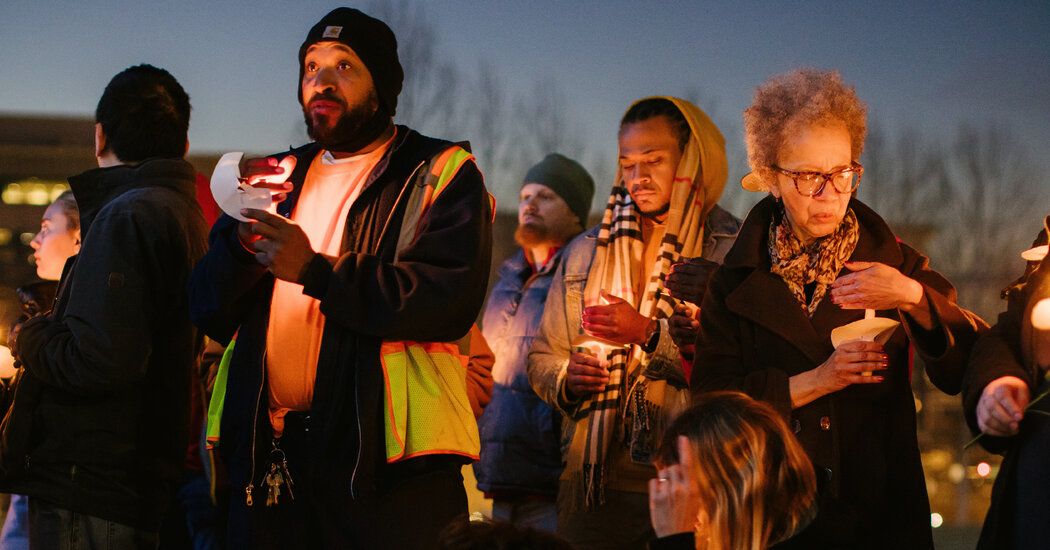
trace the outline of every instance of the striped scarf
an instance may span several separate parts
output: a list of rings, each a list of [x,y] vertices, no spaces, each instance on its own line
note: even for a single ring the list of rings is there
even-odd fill
[[[637,269],[644,250],[640,215],[619,173],[606,207],[599,230],[595,252],[584,291],[584,306],[599,305],[602,289],[634,305],[644,317],[663,320],[671,315],[677,302],[664,290],[664,280],[672,263],[683,257],[701,256],[704,220],[721,195],[727,174],[724,140],[718,129],[699,108],[681,99],[665,97],[676,105],[690,124],[692,134],[677,168],[663,237],[655,264]],[[666,420],[665,399],[673,389],[663,380],[652,379],[642,374],[650,359],[640,346],[615,348],[608,353],[609,381],[605,391],[587,397],[576,410],[573,418],[577,423],[568,454],[564,479],[568,481],[572,507],[590,509],[604,502],[604,489],[608,474],[606,466],[610,447],[615,439],[626,446],[635,462],[648,464]],[[641,297],[636,295],[635,277],[640,271],[646,279]]]

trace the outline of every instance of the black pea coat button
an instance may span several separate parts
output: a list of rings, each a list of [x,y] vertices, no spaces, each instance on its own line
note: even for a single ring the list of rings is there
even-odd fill
[[[830,417],[826,416],[822,416],[820,419],[820,429],[824,431],[829,431],[831,428],[831,422]]]

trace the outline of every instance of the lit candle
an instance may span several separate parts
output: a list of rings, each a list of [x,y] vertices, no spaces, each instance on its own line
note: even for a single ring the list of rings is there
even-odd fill
[[[14,359],[8,347],[0,345],[0,378],[11,378],[16,372],[14,365]]]
[[[582,335],[573,341],[573,347],[574,351],[587,354],[593,356],[603,363],[607,361],[609,353],[613,346],[605,342],[595,339],[588,338]]]
[[[851,341],[859,341],[884,343],[900,323],[892,319],[876,317],[876,310],[866,308],[863,319],[833,329],[830,336],[833,347],[837,349],[841,344]],[[863,376],[872,376],[871,370],[859,373]]]
[[[1032,310],[1031,317],[1031,321],[1034,328],[1038,330],[1050,330],[1050,298],[1045,298],[1036,303]]]

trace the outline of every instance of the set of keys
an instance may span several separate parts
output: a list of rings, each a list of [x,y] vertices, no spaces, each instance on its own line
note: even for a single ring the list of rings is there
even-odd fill
[[[273,443],[273,449],[270,456],[270,467],[263,479],[263,484],[267,489],[266,507],[277,505],[279,497],[282,493],[282,486],[284,486],[289,497],[294,500],[293,488],[294,484],[288,468],[287,461],[284,451],[279,448],[276,439]]]

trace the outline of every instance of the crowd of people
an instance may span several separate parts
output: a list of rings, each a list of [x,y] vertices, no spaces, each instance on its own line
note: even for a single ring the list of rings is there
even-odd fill
[[[750,172],[740,185],[765,195],[742,221],[717,205],[728,175],[724,136],[699,106],[671,96],[641,98],[620,118],[616,176],[597,225],[588,226],[596,184],[582,165],[558,151],[538,160],[520,179],[515,253],[503,262],[487,297],[495,207],[468,144],[430,137],[394,122],[403,79],[396,37],[386,24],[355,9],[338,7],[310,28],[299,50],[298,94],[311,144],[239,164],[241,184],[270,191],[271,207],[228,210],[211,224],[202,213],[196,172],[186,160],[190,97],[170,73],[147,64],[130,67],[110,80],[95,110],[95,169],[70,178],[71,190],[47,209],[32,247],[41,281],[20,289],[24,309],[8,340],[19,371],[5,386],[0,442],[0,490],[13,494],[0,548],[175,548],[174,526],[192,548],[699,548],[933,548],[911,388],[913,351],[938,389],[963,396],[963,413],[989,449],[1006,453],[980,543],[982,548],[1039,548],[1049,539],[1050,430],[1042,397],[1050,355],[1050,294],[1044,226],[1023,276],[1005,291],[1009,307],[993,328],[958,303],[955,290],[922,253],[900,240],[879,214],[856,198],[867,126],[866,105],[836,71],[797,69],[762,82],[743,115]],[[491,520],[470,520],[461,468],[469,464],[492,507]],[[838,329],[874,319],[881,331],[842,339]]]

